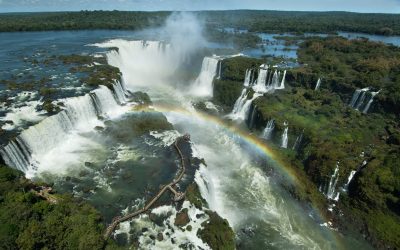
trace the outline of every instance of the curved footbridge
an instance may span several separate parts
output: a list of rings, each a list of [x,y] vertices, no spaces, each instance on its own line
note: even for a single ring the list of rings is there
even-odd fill
[[[190,135],[186,134],[186,135],[177,138],[174,143],[174,146],[179,156],[181,164],[181,170],[178,176],[170,183],[162,187],[158,193],[149,201],[145,207],[139,210],[132,213],[126,215],[122,217],[120,216],[115,217],[112,222],[107,228],[104,235],[104,239],[108,239],[117,226],[122,222],[126,221],[146,212],[168,189],[174,194],[174,201],[176,202],[181,200],[185,197],[185,193],[178,192],[173,188],[177,183],[181,181],[185,173],[186,169],[185,163],[182,151],[180,149],[178,144],[180,140],[190,141]]]

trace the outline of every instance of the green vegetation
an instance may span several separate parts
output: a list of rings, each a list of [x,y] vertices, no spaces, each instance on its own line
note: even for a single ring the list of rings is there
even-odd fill
[[[247,29],[253,32],[299,32],[322,33],[343,31],[387,35],[400,35],[399,15],[393,14],[364,14],[345,12],[293,12],[281,11],[249,10],[238,10],[236,11],[212,11],[192,12],[203,20],[208,29],[231,27],[241,29]],[[37,13],[17,13],[1,14],[0,23],[0,31],[28,31],[61,30],[104,29],[127,30],[136,30],[146,28],[161,26],[172,12],[135,12],[113,11],[82,11],[77,12]],[[218,36],[227,36],[227,34],[218,34]],[[239,35],[237,39],[241,40],[242,35]]]
[[[51,195],[55,197],[56,203],[50,201],[38,196],[36,190],[41,188],[23,177],[22,173],[7,167],[0,166],[0,249],[103,249],[105,245],[101,234],[104,228],[101,222],[101,216],[94,208],[82,202],[79,202],[68,195]]]
[[[317,77],[322,77],[324,80],[323,86],[340,93],[343,100],[348,99],[352,94],[352,90],[359,88],[371,87],[375,90],[383,90],[376,98],[378,105],[375,105],[375,110],[381,113],[392,113],[398,116],[400,115],[400,47],[388,46],[381,43],[369,42],[363,39],[355,40],[349,40],[337,37],[330,37],[328,38],[312,38],[303,43],[298,53],[300,62],[307,64],[307,66],[294,72],[294,80],[298,81],[302,84],[311,84],[297,78],[301,77],[314,78],[315,82]]]
[[[232,58],[224,60],[222,64],[222,70],[223,74],[221,80],[214,80],[214,102],[229,111],[234,104],[236,100],[240,95],[243,88],[244,74],[245,76],[246,69],[257,68],[263,61],[263,60],[251,58],[243,57],[238,58]]]
[[[208,217],[209,215],[209,220],[208,220],[202,224],[203,229],[198,232],[198,234],[202,240],[208,244],[212,249],[217,250],[228,250],[235,249],[235,235],[233,231],[230,227],[228,221],[222,218],[216,213],[211,211],[207,211]]]
[[[71,65],[70,72],[73,73],[83,73],[87,76],[81,78],[80,82],[92,87],[96,87],[100,85],[104,85],[111,89],[112,89],[112,84],[117,80],[121,80],[121,73],[118,68],[112,66],[108,64],[105,58],[95,58],[92,56],[78,55],[72,54],[74,55],[65,55],[58,57],[64,64]]]
[[[399,48],[362,40],[348,40],[337,37],[327,38],[310,38],[303,42],[298,53],[302,66],[287,72],[287,89],[258,98],[254,103],[256,113],[253,129],[260,133],[269,119],[274,119],[276,125],[272,141],[279,146],[284,122],[289,122],[289,149],[279,152],[297,174],[299,180],[306,187],[302,190],[295,190],[288,188],[297,198],[314,202],[320,208],[323,204],[322,196],[318,194],[317,187],[324,187],[328,182],[339,160],[339,181],[336,189],[343,187],[351,170],[359,170],[348,188],[348,193],[342,193],[338,206],[344,213],[343,217],[337,216],[338,225],[353,230],[361,230],[376,248],[399,248],[400,214],[400,136],[399,111],[400,79]],[[244,71],[252,66],[247,64],[248,59],[237,57],[224,61],[223,65],[240,65],[241,70],[228,70],[231,66],[224,68],[223,79],[215,82],[216,102],[232,105],[230,94],[222,100],[223,93],[217,93],[226,90],[218,85],[234,86],[230,91],[237,93],[236,85],[240,86],[244,79]],[[347,106],[356,88],[371,87],[375,90],[383,89],[375,98],[368,115]],[[305,133],[299,150],[290,150],[300,133]],[[315,92],[314,88],[318,78],[322,78],[321,89]],[[369,163],[362,168],[363,160]],[[235,84],[229,83],[233,79]],[[353,221],[349,226],[348,221]],[[312,183],[306,180],[311,179]]]
[[[238,10],[234,11],[215,11],[201,12],[198,14],[206,20],[206,24],[212,26],[216,25],[222,28],[229,27],[240,29],[246,29],[252,32],[261,32],[282,33],[287,32],[308,33],[329,33],[342,31],[367,33],[372,34],[391,35],[400,34],[399,15],[391,14],[367,14],[344,12],[311,12],[279,11],[251,10]]]
[[[137,30],[163,24],[170,12],[133,12],[111,11],[81,11],[79,12],[64,12],[42,13],[19,13],[1,14],[0,23],[0,31],[4,32],[11,31],[33,31],[56,30],[79,30],[102,29],[129,30]]]
[[[185,199],[187,200],[197,208],[200,209],[202,209],[204,205],[205,207],[206,202],[202,197],[199,189],[197,184],[194,182],[187,187],[186,192]]]
[[[120,119],[115,121],[105,121],[106,126],[105,133],[107,134],[111,134],[112,138],[116,138],[118,140],[122,142],[127,142],[133,139],[132,137],[140,136],[150,131],[157,130],[157,131],[172,130],[173,128],[172,124],[170,124],[166,118],[162,113],[158,112],[151,112],[139,111],[124,116]],[[126,129],[120,129],[124,127]]]

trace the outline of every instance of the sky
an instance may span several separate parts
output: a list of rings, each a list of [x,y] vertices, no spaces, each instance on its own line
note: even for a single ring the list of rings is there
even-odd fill
[[[91,10],[140,10],[144,11],[167,10],[173,10],[177,11],[184,10],[211,10],[243,9],[284,10],[311,11],[343,11],[375,13],[400,13],[400,0],[282,0],[186,0],[0,0],[0,12],[22,12],[45,11],[68,11]]]

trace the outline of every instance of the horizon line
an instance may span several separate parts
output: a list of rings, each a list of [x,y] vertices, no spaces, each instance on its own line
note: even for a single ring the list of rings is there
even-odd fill
[[[56,10],[44,11],[46,10],[40,11],[41,10],[35,11],[8,11],[4,12],[0,11],[0,14],[27,14],[50,13],[69,13],[73,12],[77,13],[82,12],[146,12],[150,13],[155,12],[203,12],[216,11],[214,12],[220,11],[224,12],[235,11],[260,11],[283,12],[292,12],[315,13],[340,13],[363,14],[371,14],[394,15],[400,15],[400,13],[388,12],[361,12],[341,10],[287,10],[265,9],[244,9],[238,8],[240,9],[210,9],[188,10],[128,10],[112,9],[114,10],[108,9],[96,9],[90,10],[92,9],[70,10]]]

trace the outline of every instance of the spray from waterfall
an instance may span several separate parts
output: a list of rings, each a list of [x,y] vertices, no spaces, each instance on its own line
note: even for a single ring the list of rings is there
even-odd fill
[[[283,133],[282,136],[281,144],[281,148],[285,148],[286,149],[288,145],[288,124],[286,121],[284,124],[285,128]]]

